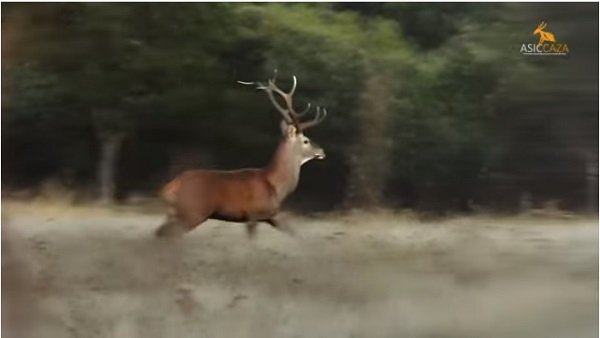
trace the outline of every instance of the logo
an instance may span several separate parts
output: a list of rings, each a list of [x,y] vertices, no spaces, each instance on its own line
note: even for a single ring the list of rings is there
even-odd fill
[[[554,56],[568,56],[569,50],[567,43],[561,43],[557,42],[554,34],[544,30],[548,23],[542,21],[533,32],[533,35],[539,35],[539,40],[537,44],[533,43],[526,43],[522,44],[520,51],[522,55]]]

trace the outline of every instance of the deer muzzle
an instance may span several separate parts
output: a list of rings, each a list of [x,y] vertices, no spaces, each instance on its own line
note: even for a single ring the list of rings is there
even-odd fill
[[[314,156],[315,159],[321,159],[319,160],[325,159],[326,156],[325,153],[323,149],[319,149],[319,151],[318,149]]]

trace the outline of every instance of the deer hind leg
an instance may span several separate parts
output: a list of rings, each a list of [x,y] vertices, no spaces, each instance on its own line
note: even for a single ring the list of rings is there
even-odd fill
[[[161,226],[158,227],[155,231],[155,237],[178,237],[185,233],[184,229],[180,224],[178,215],[176,209],[173,207],[169,207],[166,219]]]
[[[198,226],[202,224],[209,218],[213,211],[207,207],[202,207],[200,208],[189,209],[185,210],[185,209],[177,214],[178,222],[185,232],[189,232]]]
[[[166,221],[165,223],[164,223],[159,227],[155,230],[155,236],[158,237],[163,238],[180,237],[186,232],[184,228],[177,224]]]
[[[160,227],[155,230],[155,235],[158,237],[179,237],[192,230],[207,220],[210,212],[197,211],[195,212],[183,212],[179,211],[173,207],[170,207],[168,211],[167,219]]]

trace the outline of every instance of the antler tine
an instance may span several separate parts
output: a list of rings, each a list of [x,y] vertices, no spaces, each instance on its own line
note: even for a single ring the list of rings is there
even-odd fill
[[[280,94],[284,94],[275,85],[272,79],[268,80],[268,86],[258,81],[254,82],[250,82],[238,81],[237,82],[244,85],[256,85],[256,89],[263,90],[267,93],[270,100],[274,106],[281,114],[286,122],[290,124],[297,124],[290,115],[288,110],[282,107],[277,101],[273,95],[273,90]]]
[[[287,110],[291,118],[299,125],[299,118],[305,115],[310,109],[311,104],[309,102],[306,109],[300,113],[298,113],[294,110],[293,105],[292,99],[297,86],[297,79],[295,75],[293,75],[293,83],[292,87],[288,93],[284,92],[275,85],[275,79],[272,81],[270,81],[270,85],[275,92],[282,96],[285,101],[287,106]]]
[[[297,113],[293,111],[292,112],[297,118],[301,117],[305,115],[309,112],[311,107],[311,103],[310,102],[306,105],[308,106],[302,112],[298,113]]]
[[[255,84],[255,82],[251,82],[239,81],[238,79],[237,83],[244,85],[251,85]]]
[[[294,83],[290,92],[286,93],[275,85],[275,78],[269,80],[269,90],[270,96],[273,104],[277,106],[281,113],[284,114],[285,118],[288,123],[293,124],[299,129],[300,124],[298,120],[298,114],[294,111],[293,107],[292,96],[295,90],[297,84],[297,80],[295,76],[293,76]],[[284,100],[286,104],[287,108],[286,110],[279,106],[279,105],[272,96],[272,92],[275,92],[281,96]],[[282,109],[285,111],[281,111]]]
[[[293,84],[291,89],[287,93],[282,90],[275,84],[277,73],[277,69],[275,69],[273,78],[268,80],[267,85],[260,82],[249,82],[237,81],[238,83],[246,85],[256,85],[258,89],[267,92],[269,99],[274,106],[281,114],[287,123],[295,126],[298,132],[300,132],[305,129],[321,123],[327,115],[327,110],[318,106],[316,112],[315,118],[311,121],[300,123],[299,118],[305,115],[310,111],[311,105],[309,102],[306,108],[302,112],[298,113],[294,110],[292,99],[297,86],[297,79],[295,75],[293,77]],[[282,97],[286,104],[286,108],[282,107],[276,99],[273,93],[276,93]]]
[[[316,115],[314,119],[311,121],[305,122],[300,125],[300,130],[304,130],[320,123],[324,120],[327,115],[327,112],[325,108],[321,111],[320,107],[317,107]]]
[[[291,89],[288,94],[290,97],[293,96],[294,93],[296,88],[297,83],[297,79],[295,75],[293,75],[293,85]]]
[[[279,94],[285,100],[288,107],[288,110],[291,109],[292,105],[291,99],[294,88],[293,87],[291,93],[286,93],[275,85],[275,79],[271,79],[269,80],[268,81],[270,90],[275,92]]]

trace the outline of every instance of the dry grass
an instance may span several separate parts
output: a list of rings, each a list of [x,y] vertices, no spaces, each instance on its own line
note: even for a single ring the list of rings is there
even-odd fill
[[[376,213],[361,212],[300,218],[290,214],[283,218],[298,230],[298,237],[291,238],[266,226],[260,227],[256,241],[247,240],[242,226],[210,221],[178,241],[159,241],[150,235],[163,216],[129,210],[41,203],[4,203],[3,213],[10,216],[9,229],[4,221],[3,231],[12,229],[10,253],[29,274],[32,300],[28,302],[28,327],[35,337],[445,337],[595,337],[598,333],[598,219],[547,219],[527,217],[496,219],[490,216],[458,217],[425,223],[412,215],[383,211]],[[4,263],[7,256],[3,251],[3,273],[15,275]]]

